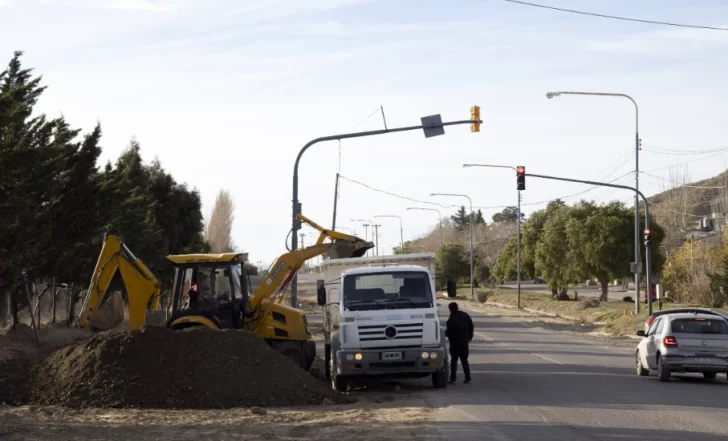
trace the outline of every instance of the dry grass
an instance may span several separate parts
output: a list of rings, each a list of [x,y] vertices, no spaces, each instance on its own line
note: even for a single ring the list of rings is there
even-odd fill
[[[648,316],[646,305],[642,302],[639,316],[634,315],[634,304],[621,301],[621,296],[595,307],[585,308],[580,304],[595,297],[580,297],[579,301],[558,301],[552,299],[550,293],[540,292],[521,291],[521,307],[529,311],[554,315],[572,323],[595,325],[586,329],[592,329],[597,332],[618,336],[633,336],[637,329],[642,329]],[[490,291],[486,305],[503,305],[514,308],[517,306],[516,290],[497,288],[492,290],[476,289],[476,296],[478,291]],[[457,301],[467,302],[476,307],[479,303],[470,301],[470,288],[463,288],[458,290]],[[668,309],[683,307],[690,305],[668,304],[662,307]]]

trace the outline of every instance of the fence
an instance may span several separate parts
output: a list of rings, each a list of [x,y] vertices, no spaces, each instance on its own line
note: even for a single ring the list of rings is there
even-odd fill
[[[5,292],[0,307],[0,325],[7,326],[15,326],[23,324],[33,327],[40,326],[64,326],[69,327],[73,325],[79,307],[77,304],[83,293],[82,288],[77,285],[60,282],[53,278],[49,281],[35,282],[24,280],[24,285],[22,289],[14,292]]]

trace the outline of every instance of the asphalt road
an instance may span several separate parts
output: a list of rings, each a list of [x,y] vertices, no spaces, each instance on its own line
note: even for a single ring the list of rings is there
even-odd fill
[[[433,426],[444,440],[524,440],[596,440],[725,441],[728,437],[728,383],[722,374],[713,382],[706,381],[699,375],[675,376],[670,383],[659,383],[653,373],[650,377],[639,377],[634,373],[632,352],[636,341],[605,339],[571,332],[553,331],[535,327],[516,319],[471,312],[476,328],[476,337],[472,343],[470,357],[473,381],[470,385],[463,384],[463,374],[459,367],[457,384],[438,390],[432,389],[429,379],[419,380],[413,384],[432,407]]]

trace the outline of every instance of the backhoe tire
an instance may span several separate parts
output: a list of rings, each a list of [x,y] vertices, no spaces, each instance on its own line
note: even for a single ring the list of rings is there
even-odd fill
[[[307,370],[308,364],[308,357],[306,353],[299,342],[296,341],[272,340],[270,344],[272,348],[280,352],[292,362],[302,369]]]

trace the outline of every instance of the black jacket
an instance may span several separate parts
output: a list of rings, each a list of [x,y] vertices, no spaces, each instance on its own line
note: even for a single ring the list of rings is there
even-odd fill
[[[465,311],[458,310],[451,314],[446,325],[446,335],[448,338],[451,345],[467,345],[472,340],[474,332],[474,326],[471,317]]]

